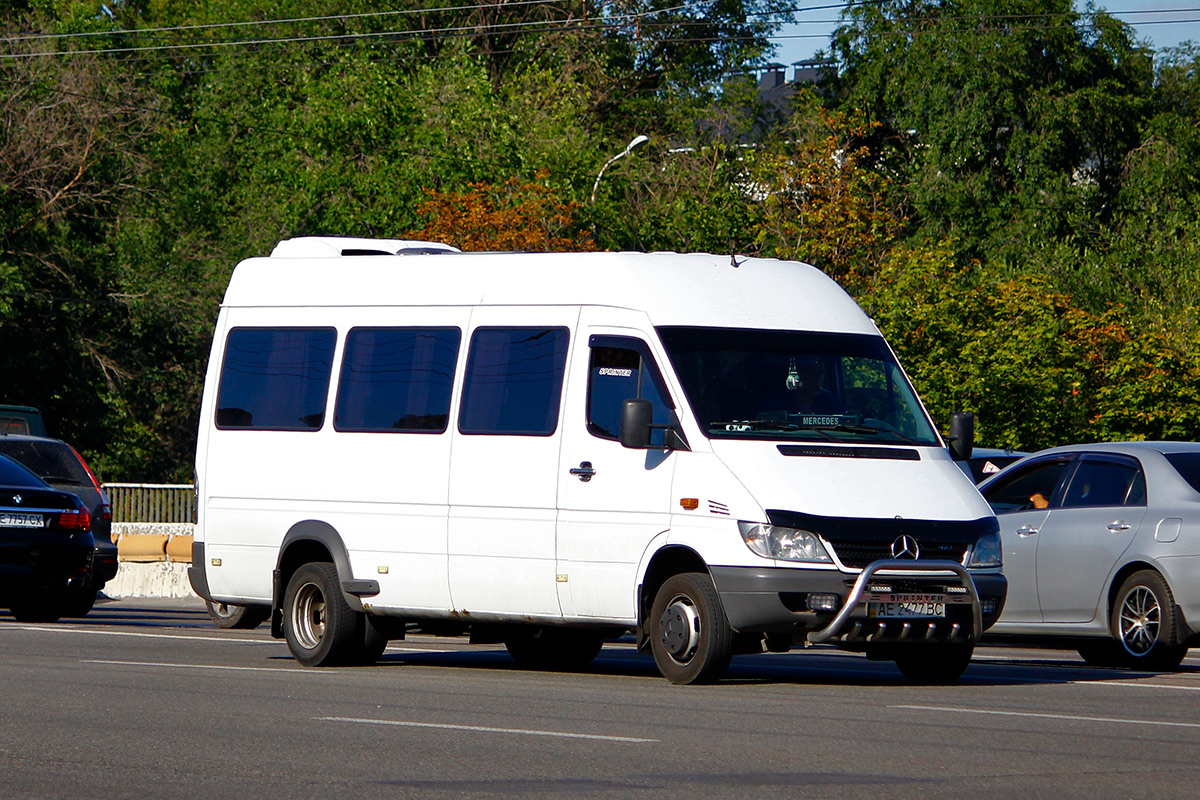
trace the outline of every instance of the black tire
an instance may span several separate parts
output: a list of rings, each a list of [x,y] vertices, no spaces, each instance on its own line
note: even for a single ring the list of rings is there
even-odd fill
[[[205,603],[208,614],[217,627],[224,629],[254,629],[269,618],[271,609],[267,606],[227,604],[219,601],[206,600]]]
[[[50,623],[58,621],[64,614],[66,599],[61,596],[35,595],[28,597],[16,598],[10,604],[10,612],[17,621],[28,623]]]
[[[1089,666],[1107,668],[1124,666],[1119,646],[1112,640],[1097,640],[1079,644],[1077,650],[1080,656]]]
[[[74,590],[69,592],[62,605],[63,616],[70,617],[85,617],[93,609],[100,591],[93,588],[79,590]]]
[[[515,632],[505,638],[505,646],[510,655],[520,666],[530,669],[571,670],[583,669],[593,661],[602,649],[604,642],[603,634],[595,631],[585,631],[556,628],[532,628]]]
[[[645,626],[653,656],[661,674],[674,684],[694,684],[715,682],[728,668],[733,653],[734,633],[728,623],[712,580],[705,573],[681,573],[668,578],[658,590]]]
[[[1188,648],[1178,643],[1180,626],[1176,617],[1173,595],[1164,578],[1154,570],[1144,570],[1133,574],[1122,585],[1111,613],[1110,623],[1120,663],[1129,668],[1148,671],[1170,671],[1177,668],[1185,656]]]
[[[357,618],[355,636],[355,648],[349,659],[349,663],[359,666],[370,666],[379,660],[387,646],[389,639],[380,627],[376,625],[369,615],[352,612]]]
[[[913,683],[928,685],[939,685],[953,683],[964,673],[973,655],[974,645],[937,644],[925,645],[907,645],[896,652],[895,663],[903,675]]]
[[[293,574],[286,589],[283,610],[283,625],[285,637],[292,655],[301,665],[313,667],[347,665],[361,662],[364,656],[363,618],[349,607],[342,595],[336,567],[330,562],[312,562],[302,566]]]

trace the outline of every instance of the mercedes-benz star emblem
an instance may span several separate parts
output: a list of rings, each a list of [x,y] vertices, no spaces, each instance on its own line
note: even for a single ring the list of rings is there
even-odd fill
[[[917,540],[913,537],[907,534],[899,537],[891,544],[891,554],[894,559],[910,559],[915,560],[919,558],[919,546]]]

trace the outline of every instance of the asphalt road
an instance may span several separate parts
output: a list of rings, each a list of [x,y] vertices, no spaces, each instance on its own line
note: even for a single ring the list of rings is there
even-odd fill
[[[140,601],[103,603],[84,619],[29,626],[0,613],[0,799],[21,798],[422,798],[967,798],[1175,798],[1195,796],[1200,778],[1200,650],[1176,674],[1156,675],[1088,668],[1071,652],[983,647],[959,684],[947,687],[910,686],[893,666],[824,649],[737,658],[727,680],[709,687],[671,687],[630,644],[614,644],[584,673],[539,673],[517,669],[502,648],[422,636],[394,643],[373,668],[302,669],[267,631],[218,631],[195,601]]]

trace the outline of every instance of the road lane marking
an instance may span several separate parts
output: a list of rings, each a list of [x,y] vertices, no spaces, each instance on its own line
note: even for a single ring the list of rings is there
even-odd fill
[[[1195,723],[1149,720],[1143,720],[1056,714],[991,710],[933,706],[911,705],[892,705],[888,708],[911,710],[964,713],[971,714],[1078,721],[1099,722],[1123,724],[1192,728],[1200,728],[1200,723]]]
[[[1121,681],[1091,682],[1084,681],[1073,681],[1071,685],[1087,686],[1125,688],[1145,688],[1171,690],[1192,691],[1200,691],[1200,686],[1185,686],[1162,684],[1140,683]]]
[[[343,722],[348,723],[391,726],[425,728],[493,733],[498,733],[607,741],[629,743],[656,743],[660,741],[656,739],[599,735],[564,732],[507,728],[403,721],[334,717],[313,718],[317,721]]]
[[[231,636],[195,636],[175,634],[162,634],[91,629],[37,626],[5,625],[0,625],[0,632],[7,631],[30,631],[52,633],[71,633],[89,635],[116,636],[193,641],[207,641],[254,645],[277,644],[274,640],[258,640],[238,638]]]
[[[311,670],[299,667],[285,668],[252,667],[238,666],[189,664],[158,662],[145,662],[90,659],[92,660],[80,660],[79,663],[118,666],[129,666],[184,669],[238,671],[273,672],[286,673],[296,675],[309,675],[338,674],[331,670]]]

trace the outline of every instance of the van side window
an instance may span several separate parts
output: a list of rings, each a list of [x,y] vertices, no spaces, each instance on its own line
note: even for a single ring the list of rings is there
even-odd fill
[[[332,328],[234,328],[229,333],[223,358],[215,418],[217,427],[223,429],[295,430],[317,430],[323,426],[337,332]]]
[[[452,386],[462,331],[456,328],[355,328],[348,332],[340,373],[334,423],[335,430],[353,432],[445,432],[448,423]]]
[[[545,436],[552,435],[557,427],[569,334],[567,328],[479,328],[473,333],[466,367],[458,429],[465,434],[492,434]]]
[[[670,424],[672,405],[665,399],[666,393],[662,379],[644,344],[633,339],[607,336],[593,336],[591,340],[587,405],[587,426],[590,433],[600,438],[615,440],[619,438],[622,406],[627,399],[645,399],[651,401],[653,409],[653,423],[658,424]],[[651,436],[651,446],[662,446],[665,434],[664,429],[653,429]]]

